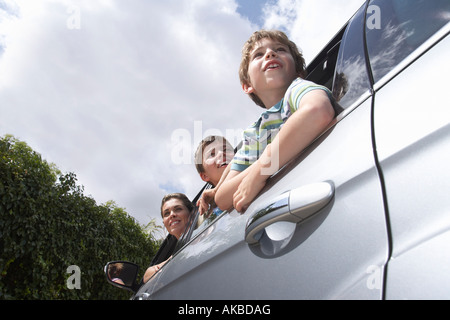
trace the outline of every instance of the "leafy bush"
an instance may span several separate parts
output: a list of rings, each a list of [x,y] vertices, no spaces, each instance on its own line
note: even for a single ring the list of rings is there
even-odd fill
[[[55,166],[49,164],[25,143],[8,135],[0,139],[0,299],[129,299],[130,293],[107,284],[103,270],[106,261],[119,260],[130,260],[141,266],[148,266],[157,249],[158,243],[140,225],[121,208],[111,201],[104,205],[97,205],[95,200],[83,194],[83,187],[76,184],[76,177],[74,173],[61,174]],[[70,289],[66,282],[71,275],[66,269],[74,264],[80,268],[81,289]]]

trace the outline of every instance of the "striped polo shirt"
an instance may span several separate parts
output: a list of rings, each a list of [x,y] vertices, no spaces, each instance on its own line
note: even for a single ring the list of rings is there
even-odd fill
[[[301,98],[307,93],[313,90],[320,89],[325,91],[328,95],[331,101],[333,101],[331,93],[328,88],[297,77],[289,87],[283,99],[277,104],[271,108],[263,112],[257,121],[243,132],[243,141],[242,146],[237,152],[231,163],[231,170],[239,171],[243,171],[257,160],[263,152],[268,144],[270,144],[286,121],[298,108]]]

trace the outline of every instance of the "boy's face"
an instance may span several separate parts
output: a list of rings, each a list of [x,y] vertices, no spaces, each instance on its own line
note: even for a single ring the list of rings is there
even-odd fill
[[[220,179],[225,169],[234,157],[234,151],[232,147],[226,145],[223,141],[219,140],[215,140],[204,148],[203,153],[203,165],[204,171],[200,175],[203,180],[212,184],[216,186]]]
[[[264,38],[256,44],[254,49],[251,51],[248,72],[250,83],[243,85],[243,89],[247,94],[254,93],[264,102],[265,96],[284,93],[292,82],[297,76],[294,58],[291,54],[288,46],[269,38]],[[266,107],[271,107],[272,105]]]

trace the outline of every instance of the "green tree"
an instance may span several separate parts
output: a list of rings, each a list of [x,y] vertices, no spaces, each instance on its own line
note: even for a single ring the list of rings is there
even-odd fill
[[[25,143],[7,135],[0,140],[0,299],[120,299],[130,297],[126,291],[115,288],[107,283],[102,268],[108,260],[131,260],[142,266],[148,266],[157,249],[158,243],[124,209],[120,208],[112,201],[98,206],[93,198],[83,195],[83,187],[78,185],[75,173],[62,174],[54,165],[48,163]],[[69,289],[67,285],[68,274],[66,269],[72,265],[78,266],[81,271],[81,289]]]
[[[167,236],[167,230],[162,226],[157,224],[156,219],[157,218],[153,218],[143,227],[145,232],[154,239],[158,239],[156,240],[161,243]]]

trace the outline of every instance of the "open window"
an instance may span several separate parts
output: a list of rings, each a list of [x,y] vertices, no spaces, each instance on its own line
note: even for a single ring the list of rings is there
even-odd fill
[[[204,216],[200,215],[198,208],[196,204],[198,200],[204,191],[212,188],[212,184],[206,183],[202,189],[198,193],[192,201],[195,207],[190,217],[189,221],[183,234],[180,239],[177,240],[175,237],[170,234],[165,238],[159,249],[157,253],[153,259],[150,265],[155,265],[167,260],[174,254],[177,252],[192,239],[195,235],[199,233],[213,223],[219,215],[212,212]]]
[[[364,46],[365,4],[359,10],[349,21],[336,35],[307,68],[308,72],[307,79],[314,82],[325,86],[332,91],[334,99],[338,103],[340,108],[346,109],[371,88],[367,70]]]
[[[308,74],[306,79],[313,82],[324,86],[331,90],[332,88],[336,64],[337,60],[342,37],[346,28],[343,28],[325,48],[321,52],[308,66],[307,69]]]

